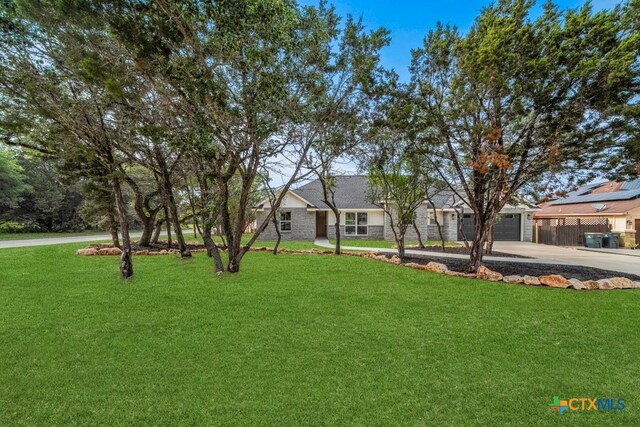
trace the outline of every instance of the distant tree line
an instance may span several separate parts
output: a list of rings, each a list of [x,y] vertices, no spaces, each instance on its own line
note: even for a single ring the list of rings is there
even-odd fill
[[[0,232],[59,232],[78,231],[91,228],[91,224],[82,216],[83,198],[82,189],[80,183],[70,181],[56,169],[55,161],[44,159],[38,156],[29,156],[20,151],[16,152],[0,148],[0,193],[2,197],[0,203]]]

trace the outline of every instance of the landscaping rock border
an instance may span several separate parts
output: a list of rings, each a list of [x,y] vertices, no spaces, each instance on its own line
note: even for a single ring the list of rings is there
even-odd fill
[[[419,270],[443,274],[454,277],[472,278],[491,281],[532,286],[543,286],[560,289],[593,290],[640,289],[640,282],[621,277],[614,277],[605,279],[581,281],[573,278],[568,279],[560,275],[554,274],[538,276],[522,276],[514,275],[504,276],[500,273],[491,270],[485,266],[481,266],[475,273],[464,273],[449,270],[445,264],[434,262],[430,262],[425,265],[411,262],[403,264],[397,254],[390,257],[384,254],[376,252],[355,252],[343,251],[341,255],[367,258],[383,262]],[[121,255],[122,251],[109,244],[96,244],[78,250],[75,254],[83,256],[110,256]],[[331,255],[335,252],[331,250],[310,249],[306,250],[284,249],[279,249],[279,253],[310,255]],[[168,255],[181,254],[176,248],[157,251],[141,250],[131,252],[135,255]],[[256,247],[249,250],[254,251],[271,252],[274,248],[264,247]],[[206,249],[195,249],[190,252],[206,252]]]
[[[631,280],[623,277],[615,277],[596,281],[590,280],[586,281],[582,281],[575,279],[568,279],[560,275],[546,275],[537,277],[533,276],[520,276],[514,275],[508,276],[504,276],[500,273],[491,270],[485,266],[481,266],[475,274],[471,273],[462,273],[448,270],[447,266],[441,263],[431,262],[425,265],[409,262],[411,263],[400,264],[398,257],[394,255],[390,258],[382,254],[369,252],[362,255],[361,256],[379,261],[398,265],[399,264],[405,267],[427,271],[446,274],[450,276],[470,278],[474,278],[496,282],[500,282],[533,286],[543,286],[562,289],[587,290],[635,289],[640,289],[640,282]]]

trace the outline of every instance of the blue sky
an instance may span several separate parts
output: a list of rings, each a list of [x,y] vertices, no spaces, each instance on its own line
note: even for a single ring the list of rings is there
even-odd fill
[[[384,27],[391,31],[391,44],[382,52],[381,59],[384,65],[389,68],[394,68],[401,78],[406,81],[409,77],[408,68],[410,61],[410,50],[420,46],[425,35],[439,21],[457,26],[462,32],[469,29],[482,8],[490,4],[491,0],[469,0],[465,1],[429,0],[416,1],[402,0],[387,1],[365,0],[335,0],[328,2],[335,6],[338,13],[343,16],[349,14],[363,18],[363,22],[370,28]],[[561,9],[574,8],[584,5],[584,0],[554,0]],[[615,0],[593,0],[592,4],[595,9],[610,8],[619,2]],[[313,5],[318,4],[318,0],[298,0],[301,5]],[[538,1],[535,10],[539,11],[544,1]]]

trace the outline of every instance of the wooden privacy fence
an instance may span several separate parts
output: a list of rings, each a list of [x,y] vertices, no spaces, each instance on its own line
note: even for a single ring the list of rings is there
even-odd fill
[[[537,243],[564,246],[580,246],[584,245],[584,233],[595,232],[607,232],[611,231],[612,227],[607,218],[545,218],[545,219],[535,219],[534,240]]]

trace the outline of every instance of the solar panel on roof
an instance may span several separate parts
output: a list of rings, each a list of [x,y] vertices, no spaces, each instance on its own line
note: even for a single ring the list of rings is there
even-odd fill
[[[624,182],[622,186],[621,185],[621,189],[626,190],[635,190],[640,189],[640,178],[635,180]]]
[[[574,197],[587,194],[589,193],[598,187],[599,187],[607,183],[606,181],[602,182],[601,182],[586,184],[571,192],[567,193],[566,197]]]
[[[592,194],[580,196],[569,197],[551,202],[550,205],[559,205],[583,203],[588,203],[605,201],[624,200],[629,200],[640,197],[640,189],[635,189],[635,190],[612,192],[610,193]]]

